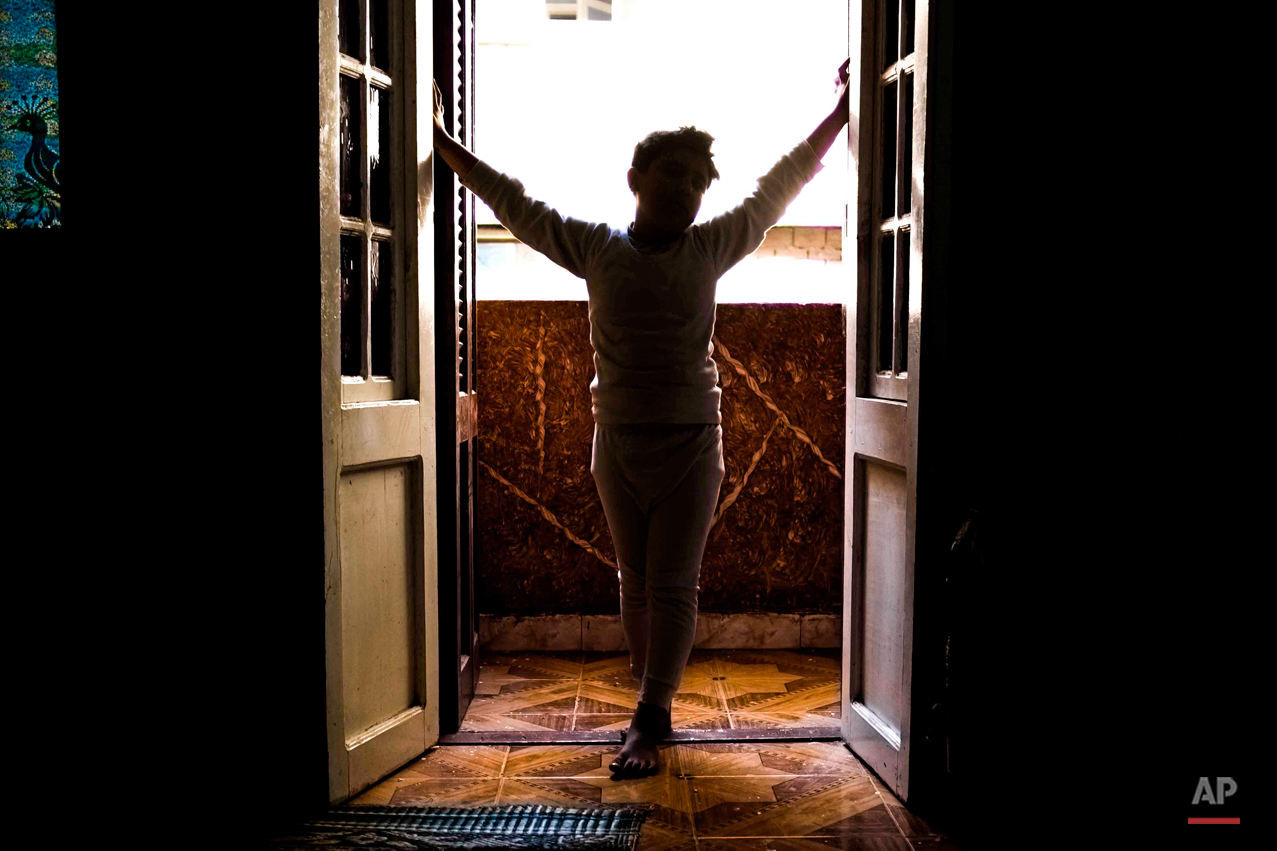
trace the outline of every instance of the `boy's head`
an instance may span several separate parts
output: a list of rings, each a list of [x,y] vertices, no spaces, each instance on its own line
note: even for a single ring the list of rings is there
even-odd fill
[[[656,131],[647,135],[636,147],[628,177],[629,186],[636,197],[638,216],[660,229],[672,233],[680,233],[692,224],[699,209],[703,195],[712,180],[718,178],[719,174],[713,163],[710,148],[714,138],[709,134],[690,125],[674,131]]]

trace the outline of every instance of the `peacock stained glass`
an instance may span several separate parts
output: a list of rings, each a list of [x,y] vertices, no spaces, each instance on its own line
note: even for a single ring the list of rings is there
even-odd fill
[[[54,0],[0,0],[0,229],[31,227],[60,227],[59,132],[56,17]]]

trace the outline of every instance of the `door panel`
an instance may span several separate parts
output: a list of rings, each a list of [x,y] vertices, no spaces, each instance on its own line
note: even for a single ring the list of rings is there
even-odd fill
[[[421,754],[438,739],[438,643],[432,625],[438,623],[434,417],[434,380],[432,190],[430,117],[406,114],[423,80],[430,91],[430,5],[407,0],[379,3],[326,0],[320,4],[319,89],[322,440],[329,801],[342,802]],[[385,38],[370,44],[369,29]]]
[[[860,96],[849,127],[849,217],[845,228],[856,236],[855,280],[848,294],[847,375],[847,469],[854,471],[845,504],[842,732],[845,740],[903,802],[909,799],[913,693],[915,549],[918,469],[918,421],[922,368],[918,354],[922,332],[924,175],[928,0],[854,0],[849,6],[849,50]]]
[[[341,456],[344,466],[349,467],[378,462],[381,458],[406,459],[415,457],[420,450],[421,404],[414,400],[391,402],[375,405],[347,406],[341,410],[342,434]]]
[[[908,410],[907,404],[890,400],[858,397],[854,401],[854,422],[860,426],[854,430],[854,452],[865,457],[874,458],[901,468],[905,467],[908,447],[906,431]]]
[[[342,476],[339,499],[343,601],[342,614],[342,654],[346,736],[352,737],[412,707],[416,696],[416,602],[411,535],[412,523],[411,495],[416,477],[405,464],[351,472]]]
[[[346,741],[350,795],[354,795],[372,785],[403,765],[419,756],[438,739],[437,734],[431,736],[429,719],[422,706],[414,706],[351,738]]]
[[[902,720],[902,705],[899,674],[902,663],[902,640],[903,580],[905,572],[906,478],[903,472],[875,463],[863,463],[863,491],[860,496],[864,509],[862,533],[864,588],[863,676],[861,686],[861,702],[898,736]]]

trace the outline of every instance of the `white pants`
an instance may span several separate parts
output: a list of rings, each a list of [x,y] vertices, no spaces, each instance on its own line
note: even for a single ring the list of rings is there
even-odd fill
[[[591,466],[618,557],[622,623],[629,643],[632,674],[642,682],[639,700],[669,708],[680,681],[695,637],[698,584],[701,560],[724,474],[720,424],[686,424],[596,425]]]

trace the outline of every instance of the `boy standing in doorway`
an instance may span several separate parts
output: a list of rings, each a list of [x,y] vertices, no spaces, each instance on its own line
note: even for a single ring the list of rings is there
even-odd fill
[[[694,639],[700,563],[724,474],[717,368],[712,358],[717,279],[756,249],[790,203],[822,167],[820,162],[849,118],[848,59],[839,70],[834,108],[811,133],[759,180],[758,190],[734,209],[701,224],[693,224],[706,189],[717,174],[710,149],[714,137],[693,127],[653,132],[638,143],[627,178],[636,202],[635,219],[624,230],[570,218],[527,196],[522,185],[478,159],[445,131],[441,96],[436,85],[434,146],[462,183],[484,201],[515,237],[587,282],[591,336],[596,376],[590,386],[596,425],[591,466],[618,557],[622,620],[630,650],[632,675],[641,682],[638,705],[620,753],[609,767],[620,777],[640,777],[657,771],[659,743],[671,732],[671,706]]]

